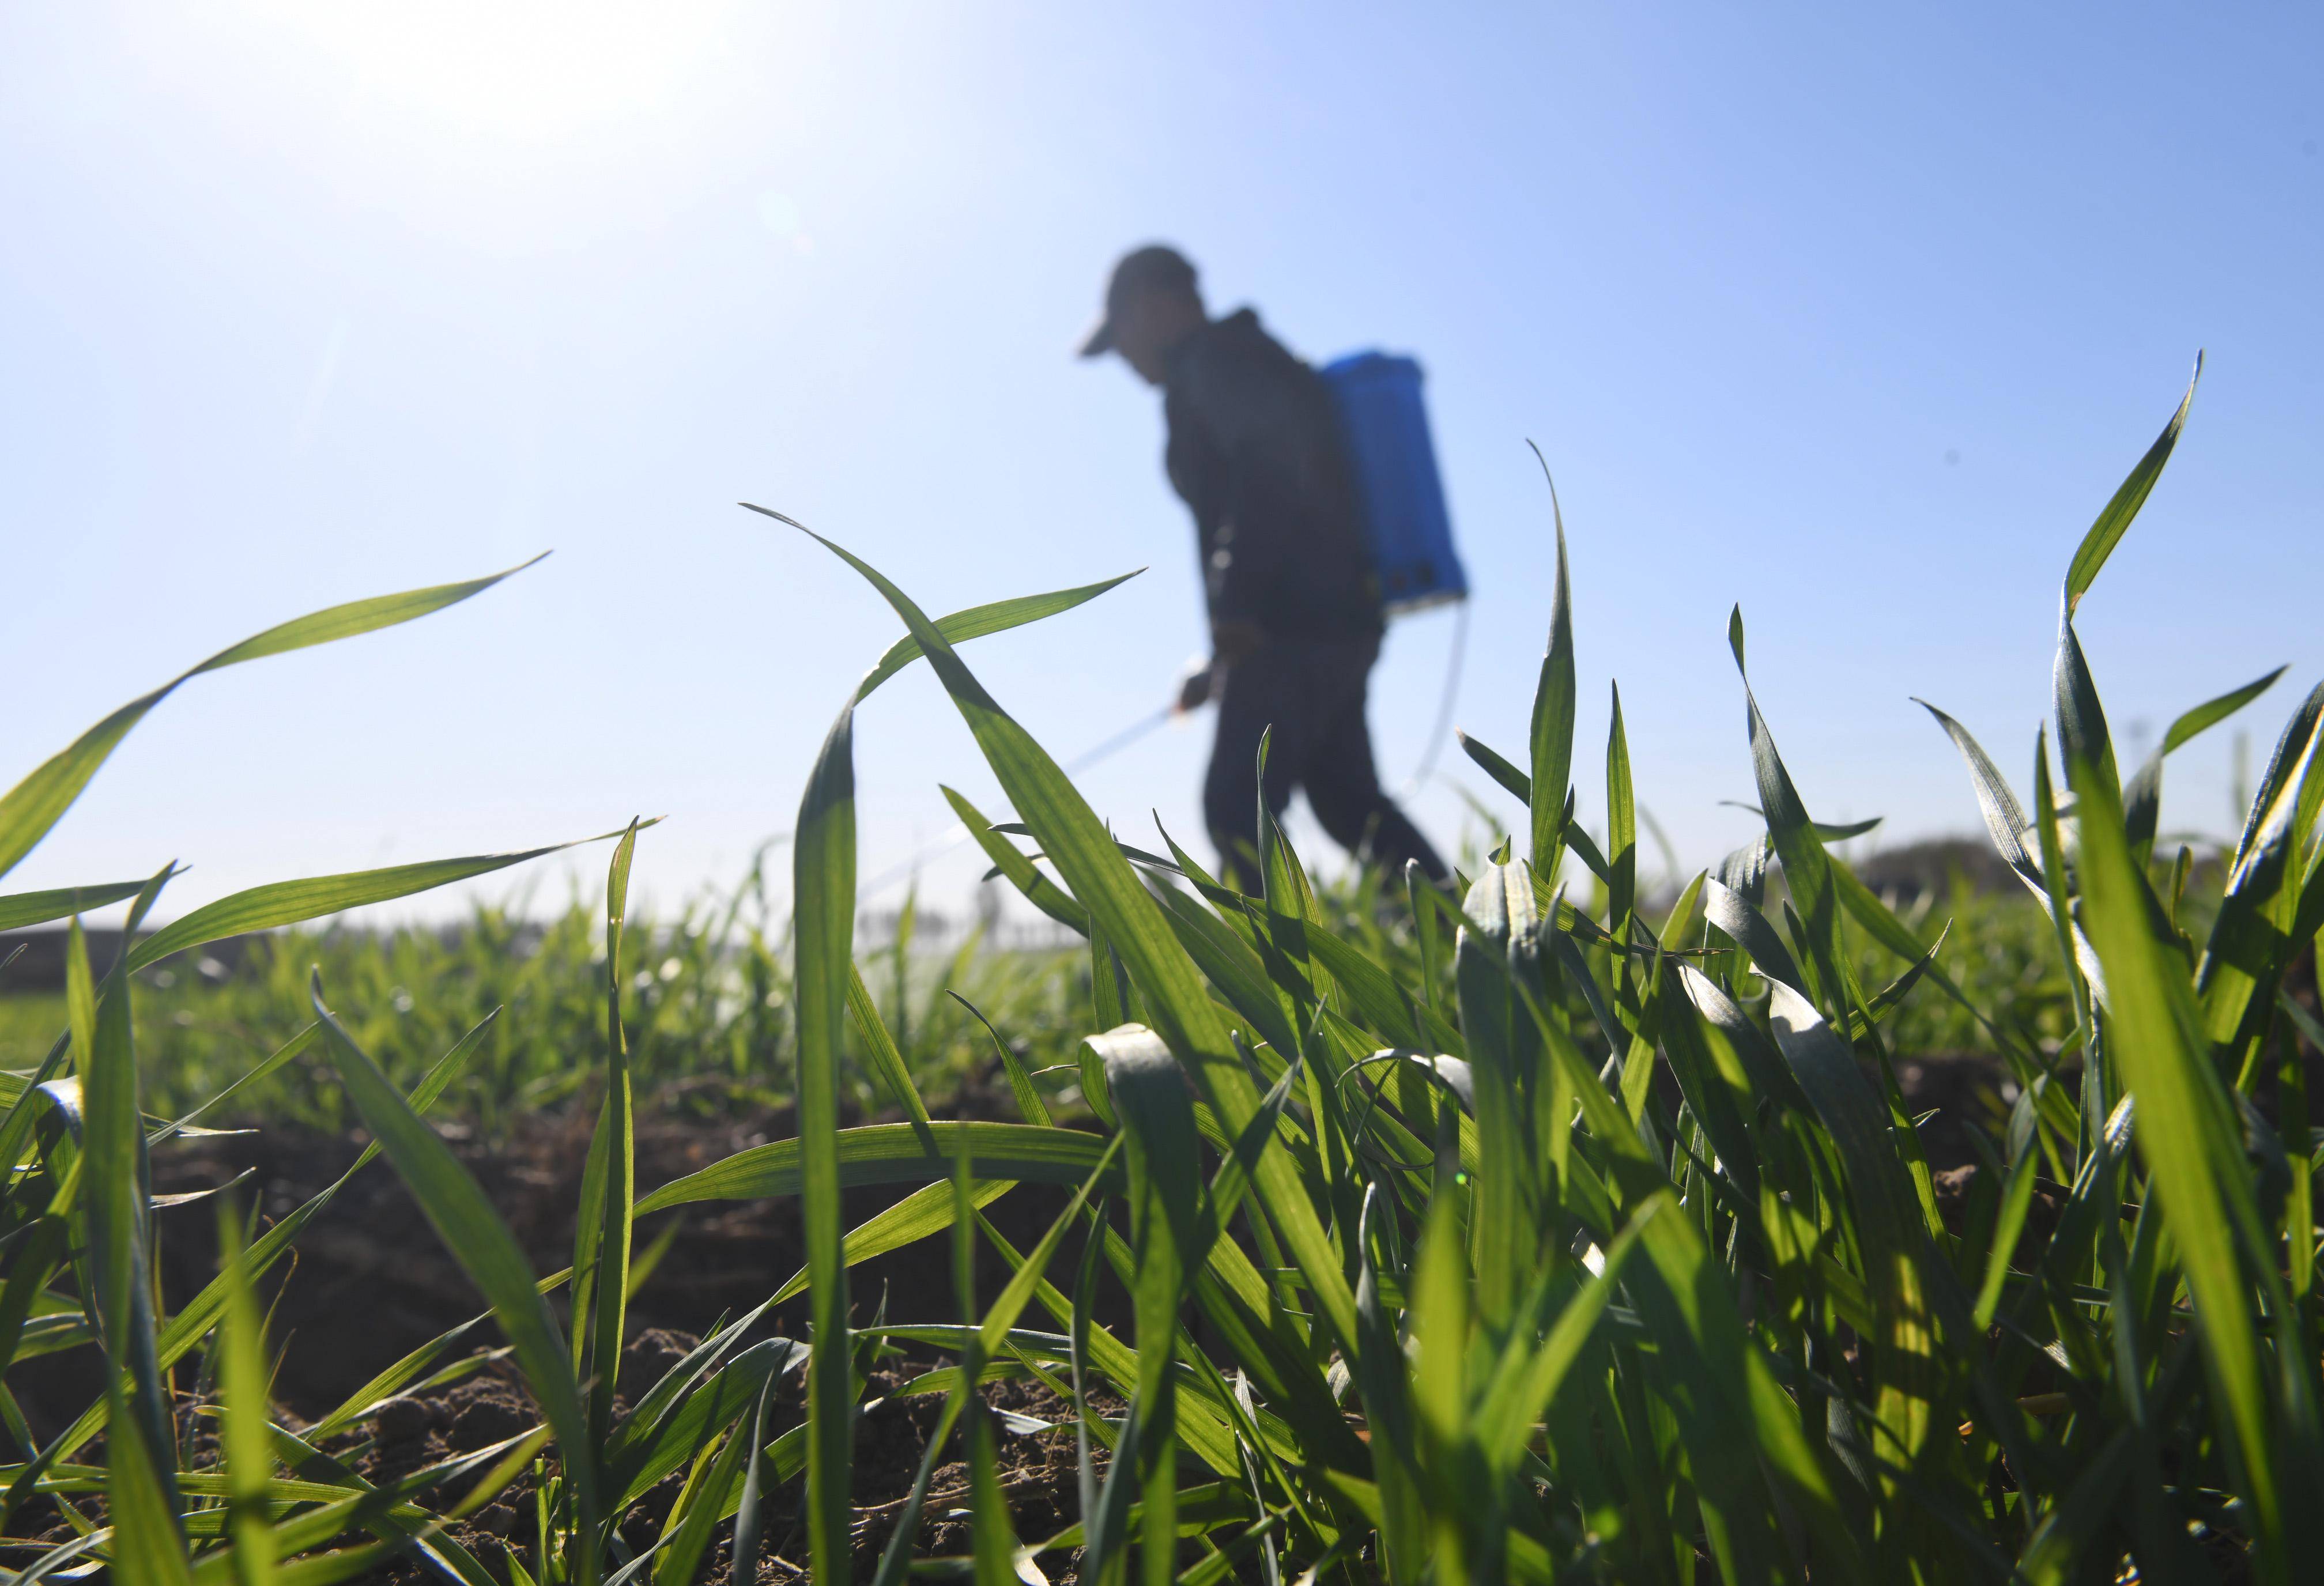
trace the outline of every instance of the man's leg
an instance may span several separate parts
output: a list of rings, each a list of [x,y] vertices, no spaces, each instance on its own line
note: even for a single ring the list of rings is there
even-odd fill
[[[1335,689],[1332,710],[1321,720],[1298,774],[1312,809],[1333,840],[1387,871],[1391,878],[1400,878],[1406,860],[1416,860],[1431,881],[1447,881],[1450,872],[1433,847],[1379,787],[1366,715],[1369,669],[1378,651],[1352,648],[1339,673],[1342,687]],[[1344,686],[1351,673],[1353,687]]]
[[[1278,817],[1289,800],[1299,755],[1297,744],[1286,742],[1302,735],[1295,669],[1280,644],[1269,643],[1231,669],[1217,704],[1216,733],[1204,789],[1204,819],[1220,860],[1222,879],[1245,891],[1256,893],[1260,886],[1255,866],[1259,843],[1258,807],[1259,788],[1257,757],[1261,739],[1272,728],[1267,780],[1267,807]]]

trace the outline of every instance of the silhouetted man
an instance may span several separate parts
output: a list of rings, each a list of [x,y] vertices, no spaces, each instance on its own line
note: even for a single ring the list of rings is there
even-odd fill
[[[1434,881],[1447,875],[1442,860],[1379,787],[1365,715],[1369,672],[1378,655],[1384,621],[1333,400],[1321,377],[1269,336],[1249,308],[1213,321],[1200,296],[1194,267],[1173,248],[1149,244],[1121,258],[1110,279],[1102,320],[1080,349],[1084,358],[1117,351],[1140,377],[1165,391],[1167,476],[1194,515],[1212,633],[1212,659],[1182,687],[1180,709],[1218,703],[1217,733],[1204,787],[1204,818],[1230,875],[1255,891],[1260,735],[1269,732],[1266,807],[1279,816],[1296,786],[1333,840],[1397,874],[1413,858]]]

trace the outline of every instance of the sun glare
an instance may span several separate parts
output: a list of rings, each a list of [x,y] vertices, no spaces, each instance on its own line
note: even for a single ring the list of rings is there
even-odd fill
[[[724,55],[732,5],[543,4],[539,0],[496,0],[484,5],[447,0],[322,5],[267,0],[253,11],[294,54],[312,52],[313,64],[344,76],[364,116],[430,127],[446,141],[541,146],[560,144],[678,108]]]

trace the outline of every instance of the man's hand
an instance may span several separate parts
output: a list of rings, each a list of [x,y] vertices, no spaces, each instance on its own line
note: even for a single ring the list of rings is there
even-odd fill
[[[1264,642],[1264,634],[1257,624],[1240,619],[1222,619],[1213,623],[1213,654],[1209,661],[1185,677],[1181,681],[1176,708],[1181,714],[1189,713],[1213,700],[1228,669],[1255,654]]]
[[[1211,699],[1218,667],[1213,659],[1187,673],[1181,680],[1175,708],[1179,715],[1187,714],[1198,709]]]

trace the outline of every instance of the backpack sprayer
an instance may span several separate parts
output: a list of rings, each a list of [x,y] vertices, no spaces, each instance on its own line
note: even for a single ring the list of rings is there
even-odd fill
[[[1469,586],[1456,549],[1422,392],[1423,373],[1416,359],[1366,350],[1339,357],[1318,370],[1337,408],[1351,471],[1361,526],[1381,591],[1383,613],[1390,620],[1448,604],[1458,606],[1452,646],[1436,720],[1419,765],[1398,796],[1406,797],[1427,780],[1448,734],[1466,647]],[[1180,713],[1173,703],[1126,726],[1061,768],[1071,778],[1141,740]],[[955,825],[910,859],[873,879],[859,895],[867,899],[916,872],[923,864],[967,839],[966,827]]]
[[[1356,488],[1359,513],[1381,589],[1384,613],[1391,619],[1449,604],[1457,605],[1454,636],[1437,715],[1421,761],[1398,797],[1409,797],[1431,774],[1449,732],[1467,641],[1469,586],[1457,552],[1422,393],[1423,371],[1411,356],[1368,351],[1342,356],[1319,371],[1337,402]]]

